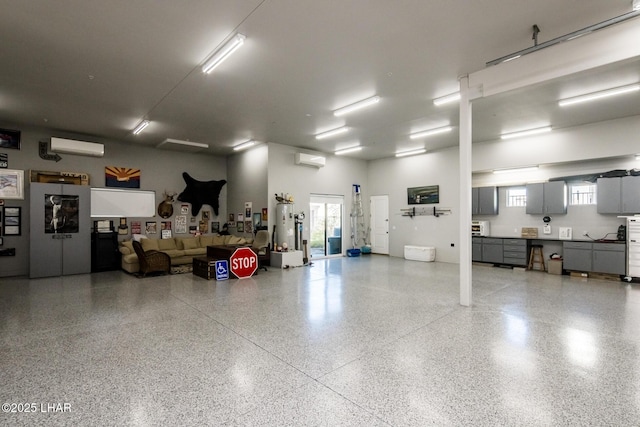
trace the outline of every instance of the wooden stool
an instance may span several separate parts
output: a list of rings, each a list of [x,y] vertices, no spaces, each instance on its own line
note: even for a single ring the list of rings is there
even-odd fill
[[[531,249],[529,263],[527,269],[530,270],[534,270],[534,269],[542,271],[546,271],[543,252],[542,249],[544,245],[535,244],[531,245]],[[537,263],[539,268],[534,268]]]

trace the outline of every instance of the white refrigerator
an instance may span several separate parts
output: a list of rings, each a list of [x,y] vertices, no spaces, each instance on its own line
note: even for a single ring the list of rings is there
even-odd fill
[[[627,262],[626,273],[627,277],[632,278],[632,277],[639,278],[640,276],[640,216],[638,217],[627,217]]]

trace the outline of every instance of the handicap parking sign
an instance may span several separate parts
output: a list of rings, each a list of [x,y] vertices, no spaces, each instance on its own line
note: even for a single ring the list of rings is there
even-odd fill
[[[216,280],[225,280],[229,279],[229,275],[228,262],[227,260],[217,260],[215,263]]]

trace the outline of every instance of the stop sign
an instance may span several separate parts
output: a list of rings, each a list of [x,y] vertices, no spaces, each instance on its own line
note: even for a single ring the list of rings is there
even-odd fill
[[[230,271],[237,277],[241,279],[252,276],[258,266],[258,257],[249,247],[240,247],[234,251],[230,258]]]

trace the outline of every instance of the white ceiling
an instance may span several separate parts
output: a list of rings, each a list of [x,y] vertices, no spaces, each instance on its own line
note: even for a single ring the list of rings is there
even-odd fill
[[[483,69],[486,62],[532,46],[532,25],[540,26],[539,43],[630,12],[632,0],[473,0],[187,0],[180,2],[166,0],[104,1],[78,0],[4,2],[0,18],[0,57],[4,63],[0,75],[0,122],[21,126],[44,126],[58,132],[83,134],[87,140],[112,140],[155,147],[167,138],[209,143],[211,155],[229,155],[231,147],[247,139],[284,144],[325,152],[360,143],[365,149],[350,156],[367,160],[388,157],[397,151],[422,147],[433,149],[459,144],[457,131],[418,141],[410,141],[408,133],[458,122],[458,106],[434,107],[431,99],[457,90],[458,76]],[[640,114],[640,93],[580,109],[562,110],[556,107],[557,99],[586,91],[640,81],[640,64],[637,60],[527,90],[474,102],[474,141],[495,139],[502,131],[517,130],[541,122],[563,127]],[[247,36],[245,45],[211,74],[203,74],[200,68],[216,48],[237,31]],[[381,96],[379,105],[343,118],[333,117],[332,110],[372,95]],[[344,136],[317,142],[314,134],[346,124],[352,130]],[[152,123],[141,135],[133,136],[130,131],[145,117]]]

